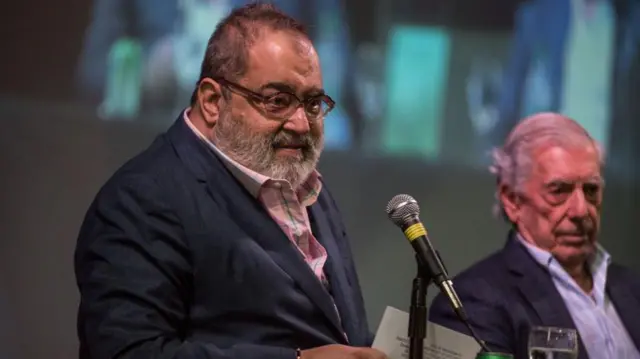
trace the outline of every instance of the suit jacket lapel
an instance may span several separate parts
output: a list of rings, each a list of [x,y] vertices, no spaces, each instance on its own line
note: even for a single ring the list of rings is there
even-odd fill
[[[529,254],[524,246],[518,242],[513,234],[504,249],[507,265],[513,275],[524,300],[532,307],[539,319],[539,323],[529,323],[533,326],[537,325],[576,329],[576,326],[571,316],[563,299],[554,284],[551,277],[546,268],[543,267]],[[579,358],[584,359],[588,358],[582,339],[579,340]]]
[[[349,301],[347,295],[352,292],[345,272],[341,254],[336,241],[340,239],[333,230],[326,215],[327,211],[322,204],[324,197],[320,196],[317,203],[310,207],[309,212],[314,234],[316,238],[323,246],[327,252],[328,258],[324,268],[331,288],[332,297],[337,308],[340,314],[339,323],[350,339],[357,339],[353,337],[357,334],[356,321],[352,316],[355,311],[352,301]]]
[[[221,194],[227,204],[230,215],[244,232],[258,243],[280,268],[294,280],[306,294],[312,302],[317,305],[342,337],[342,332],[331,297],[324,286],[311,269],[300,252],[258,201],[253,198],[236,183],[225,188],[220,188],[220,182],[212,181],[208,183],[209,192],[214,196]]]
[[[331,297],[322,284],[315,275],[298,250],[259,202],[235,179],[222,162],[188,127],[181,116],[169,131],[168,135],[181,159],[201,182],[206,183],[207,190],[219,206],[223,206],[240,229],[259,244],[278,266],[295,281],[310,299],[314,303],[318,306],[342,337],[342,333]]]
[[[634,296],[630,289],[629,284],[620,273],[615,265],[611,265],[609,269],[607,277],[607,292],[614,305],[617,312],[620,318],[636,347],[640,349],[640,325],[637,320],[640,316],[640,310],[639,299]]]

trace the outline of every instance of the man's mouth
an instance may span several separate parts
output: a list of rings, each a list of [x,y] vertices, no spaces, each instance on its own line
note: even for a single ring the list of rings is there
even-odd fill
[[[304,152],[306,147],[302,145],[298,144],[280,144],[278,145],[274,145],[274,151],[279,154],[282,155],[289,156],[293,156],[297,157],[302,156]]]
[[[279,143],[276,143],[272,146],[276,149],[282,149],[301,150],[306,148],[309,146],[305,143],[299,142],[283,142]]]
[[[560,239],[560,244],[573,245],[579,245],[583,244],[589,240],[589,236],[587,234],[583,233],[562,233],[557,235]]]

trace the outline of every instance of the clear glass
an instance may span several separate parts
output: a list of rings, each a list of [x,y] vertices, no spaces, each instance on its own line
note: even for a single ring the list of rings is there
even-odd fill
[[[574,329],[551,327],[533,327],[529,336],[528,347],[530,359],[578,359],[578,332]]]

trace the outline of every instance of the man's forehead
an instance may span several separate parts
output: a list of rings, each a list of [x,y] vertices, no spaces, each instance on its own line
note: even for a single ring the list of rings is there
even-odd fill
[[[308,40],[299,36],[293,41],[293,46],[296,51],[300,56],[311,59],[316,59],[317,55],[316,50],[312,43]]]
[[[309,40],[302,36],[286,31],[268,31],[261,34],[259,39],[251,48],[249,52],[249,66],[248,77],[260,78],[263,82],[266,78],[273,79],[280,77],[277,81],[284,81],[284,77],[294,77],[297,81],[301,80],[321,82],[321,77],[320,66],[318,56],[313,46]]]
[[[575,147],[564,148],[559,146],[544,148],[536,152],[534,156],[534,171],[531,175],[542,181],[595,181],[600,179],[600,161],[597,152],[593,146]]]

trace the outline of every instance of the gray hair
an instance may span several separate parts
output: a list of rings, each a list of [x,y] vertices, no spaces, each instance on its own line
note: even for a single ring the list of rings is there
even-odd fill
[[[496,201],[494,208],[494,214],[502,217],[509,221],[499,197],[499,186],[504,183],[511,189],[516,192],[520,191],[527,180],[533,165],[533,156],[535,151],[543,146],[574,147],[594,146],[600,159],[600,165],[604,166],[604,153],[600,146],[581,125],[571,118],[556,113],[544,112],[535,114],[520,121],[507,137],[503,147],[494,149],[492,154],[493,160],[490,170],[497,178]]]

